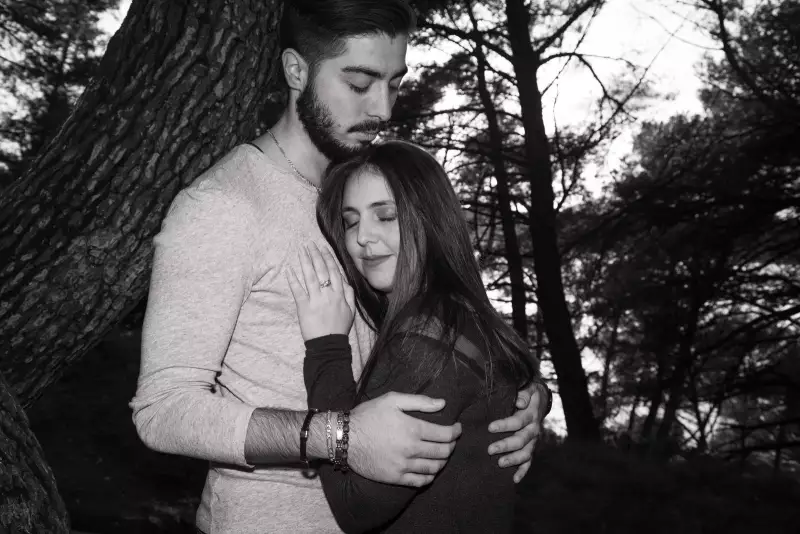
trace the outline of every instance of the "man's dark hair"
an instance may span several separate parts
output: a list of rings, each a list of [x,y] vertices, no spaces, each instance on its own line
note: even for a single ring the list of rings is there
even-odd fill
[[[301,54],[313,71],[321,61],[340,55],[345,52],[345,40],[350,37],[383,34],[394,37],[400,34],[409,34],[415,29],[416,21],[415,13],[405,0],[287,0],[284,4],[284,9],[280,35],[281,50],[292,48]]]

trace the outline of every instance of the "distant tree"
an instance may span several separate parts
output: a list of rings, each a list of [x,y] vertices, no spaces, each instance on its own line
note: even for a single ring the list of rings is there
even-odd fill
[[[70,113],[77,99],[95,72],[105,43],[98,27],[98,15],[118,6],[119,0],[47,0],[39,2],[9,0],[0,6],[0,44],[3,50],[0,60],[0,89],[8,98],[6,105],[0,112],[0,188],[21,176],[36,154],[57,132]]]
[[[658,445],[677,433],[689,436],[687,444],[702,452],[723,446],[717,431],[733,420],[739,430],[758,429],[763,438],[765,423],[770,422],[775,448],[797,447],[795,412],[780,406],[795,406],[800,383],[789,365],[800,339],[800,285],[800,257],[796,244],[800,239],[800,153],[798,70],[798,2],[764,2],[750,12],[713,11],[712,32],[721,41],[724,57],[706,62],[707,85],[701,96],[707,113],[697,117],[675,117],[662,124],[645,124],[637,138],[631,163],[600,201],[576,209],[570,216],[570,233],[587,254],[580,256],[581,274],[580,297],[597,321],[592,349],[610,355],[599,405],[612,407],[609,417],[630,406],[629,427]],[[767,450],[764,442],[745,441],[733,448]],[[734,37],[725,29],[733,18],[740,32]],[[638,420],[638,407],[646,407],[646,416]]]
[[[444,65],[427,64],[424,68],[448,73],[459,103],[421,110],[426,122],[439,128],[421,132],[416,138],[428,147],[441,150],[446,161],[452,161],[451,170],[469,216],[489,284],[510,307],[512,323],[519,332],[531,339],[541,354],[543,345],[555,368],[570,437],[597,441],[599,435],[574,330],[580,320],[567,305],[559,240],[558,213],[564,205],[580,199],[582,169],[586,161],[629,117],[629,111],[646,87],[642,79],[646,69],[633,67],[609,84],[596,75],[593,63],[614,58],[598,59],[580,48],[590,25],[605,2],[594,0],[573,0],[529,4],[515,0],[478,2],[458,1],[422,20],[417,44],[457,50]],[[558,124],[553,135],[546,133],[543,100],[548,91],[556,91],[557,79],[547,77],[546,68],[557,64],[561,71],[582,67],[595,76],[599,96],[592,121],[582,127],[566,128]],[[528,304],[535,301],[537,313],[529,317]]]

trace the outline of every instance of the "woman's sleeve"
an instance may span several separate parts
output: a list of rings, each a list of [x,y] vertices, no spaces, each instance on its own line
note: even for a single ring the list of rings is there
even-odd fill
[[[344,335],[329,335],[306,341],[306,357],[304,361],[304,378],[308,399],[308,407],[323,410],[345,410],[350,409],[355,405],[356,386],[352,370],[352,357],[348,337]]]
[[[452,425],[458,420],[463,410],[474,401],[481,387],[480,379],[465,356],[450,351],[440,342],[424,335],[408,334],[391,342],[370,377],[367,394],[371,399],[391,391],[426,395],[446,400],[445,409],[435,413],[410,413],[415,417],[443,425]],[[344,473],[334,470],[332,465],[325,463],[319,471],[327,501],[340,527],[346,533],[368,532],[389,523],[403,511],[422,488],[415,488],[385,484],[367,479],[351,471]],[[338,410],[350,407],[356,391],[350,366],[350,349],[346,336],[328,336],[318,340],[326,344],[323,351],[318,345],[307,352],[304,371],[309,395],[309,406],[325,410]],[[423,386],[416,385],[417,363],[422,361],[434,361],[445,362],[441,373]],[[346,406],[346,400],[350,400],[350,406]]]

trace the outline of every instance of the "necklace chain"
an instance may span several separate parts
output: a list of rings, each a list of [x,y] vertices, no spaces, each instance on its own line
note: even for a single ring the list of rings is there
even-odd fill
[[[297,168],[293,163],[284,150],[271,130],[267,130],[276,146],[279,150],[296,175],[303,181],[314,189],[319,193],[319,187],[305,177]]]

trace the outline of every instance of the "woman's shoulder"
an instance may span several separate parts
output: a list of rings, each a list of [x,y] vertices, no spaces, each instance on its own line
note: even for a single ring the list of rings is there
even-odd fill
[[[483,341],[482,328],[478,319],[472,311],[465,307],[456,308],[457,313],[446,314],[440,305],[428,306],[419,299],[408,304],[398,317],[396,335],[403,338],[413,337],[442,348],[449,352],[453,350],[460,355],[476,361],[483,361],[486,349]]]

